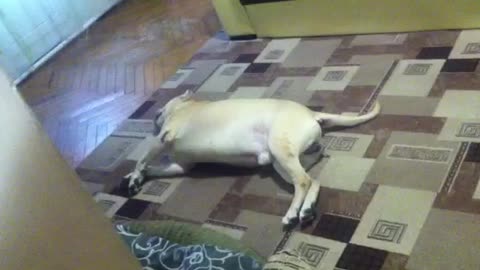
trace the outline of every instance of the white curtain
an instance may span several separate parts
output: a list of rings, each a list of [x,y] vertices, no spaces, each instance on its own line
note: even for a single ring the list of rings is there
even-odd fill
[[[120,0],[84,0],[80,1],[70,0],[0,0],[0,64],[7,72],[11,78],[17,78],[26,71],[37,61],[61,42],[77,31],[81,30],[84,24],[93,18],[99,16]]]

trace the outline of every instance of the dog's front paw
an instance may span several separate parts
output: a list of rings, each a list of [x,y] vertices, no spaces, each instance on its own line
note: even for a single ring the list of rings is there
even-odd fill
[[[128,194],[129,196],[133,196],[139,193],[141,189],[142,185],[144,181],[144,175],[142,172],[138,171],[133,171],[133,172],[125,176],[125,178],[128,182]]]

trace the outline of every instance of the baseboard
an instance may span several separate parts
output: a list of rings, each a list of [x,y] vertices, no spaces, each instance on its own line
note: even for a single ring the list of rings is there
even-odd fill
[[[233,41],[250,40],[258,39],[256,38],[258,37],[254,34],[248,34],[246,35],[230,36],[229,39]]]
[[[24,81],[24,80],[44,64],[60,51],[64,48],[73,40],[79,36],[98,20],[111,10],[118,5],[124,1],[120,0],[102,12],[98,15],[88,20],[83,24],[82,28],[77,31],[73,33],[64,40],[58,44],[47,53],[38,60],[30,67],[17,78],[13,81],[13,85],[17,85]]]

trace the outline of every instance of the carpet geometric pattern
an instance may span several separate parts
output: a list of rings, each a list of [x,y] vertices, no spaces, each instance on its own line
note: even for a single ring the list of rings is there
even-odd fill
[[[218,37],[212,39],[183,67],[157,90],[150,98],[76,169],[86,187],[115,222],[131,219],[150,220],[174,219],[213,228],[238,238],[265,256],[285,247],[298,249],[314,269],[480,269],[480,243],[477,239],[480,232],[480,70],[478,66],[480,37],[477,30],[462,31],[444,31],[383,35],[240,41],[231,42]],[[315,110],[333,113],[355,113],[367,111],[377,99],[383,107],[381,114],[373,121],[348,129],[328,131],[321,141],[328,155],[310,169],[309,173],[323,182],[316,210],[318,215],[311,225],[286,232],[282,230],[281,219],[290,204],[292,188],[280,181],[270,168],[255,171],[212,165],[183,177],[153,180],[135,198],[127,198],[119,185],[123,176],[133,169],[139,150],[147,144],[155,111],[160,108],[171,98],[188,89],[194,90],[196,99],[219,100],[233,98],[272,98],[295,100]]]

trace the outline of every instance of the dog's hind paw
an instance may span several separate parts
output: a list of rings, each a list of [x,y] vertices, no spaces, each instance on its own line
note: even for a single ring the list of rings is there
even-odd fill
[[[299,223],[299,219],[297,215],[288,215],[288,214],[282,218],[282,224],[289,227],[294,226]]]
[[[303,209],[300,214],[300,222],[303,224],[307,224],[311,222],[316,218],[316,214],[314,210],[311,208],[305,208],[307,209]]]

